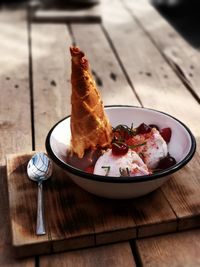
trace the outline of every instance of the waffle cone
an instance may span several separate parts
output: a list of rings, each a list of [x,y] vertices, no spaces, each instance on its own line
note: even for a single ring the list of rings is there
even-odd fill
[[[103,104],[90,70],[88,61],[85,57],[83,52],[76,47],[71,47],[70,50],[72,58],[72,67],[71,82],[72,86],[71,103],[72,108],[71,113],[71,132],[72,136],[71,141],[71,149],[72,153],[76,153],[80,159],[84,156],[85,150],[90,149],[95,149],[99,147],[104,148],[110,146],[112,137],[112,128],[106,115],[104,111]]]

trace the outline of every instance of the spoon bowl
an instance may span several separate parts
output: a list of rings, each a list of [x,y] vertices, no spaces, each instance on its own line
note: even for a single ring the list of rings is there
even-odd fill
[[[43,194],[43,186],[42,182],[45,180],[49,179],[52,173],[52,162],[47,156],[47,155],[42,152],[40,152],[33,155],[33,156],[28,163],[27,168],[27,173],[29,178],[33,181],[37,182],[38,184],[38,192],[37,213],[37,219],[36,234],[39,235],[43,235],[46,233],[45,228],[44,215]]]

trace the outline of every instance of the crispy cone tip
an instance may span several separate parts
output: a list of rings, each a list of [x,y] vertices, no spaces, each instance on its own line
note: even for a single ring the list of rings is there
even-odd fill
[[[85,54],[77,47],[70,47],[70,51],[72,58],[73,63],[77,65],[81,64],[79,65],[83,67],[86,69],[88,68],[88,61],[85,57]]]
[[[72,59],[72,68],[71,81],[72,87],[71,102],[72,106],[71,117],[71,132],[72,136],[71,143],[71,147],[72,153],[76,153],[80,159],[84,154],[86,149],[95,149],[98,147],[102,147],[102,148],[110,146],[112,137],[112,128],[104,111],[103,104],[99,93],[96,87],[95,82],[90,71],[88,60],[85,58],[85,54],[77,47],[70,47],[70,51]]]

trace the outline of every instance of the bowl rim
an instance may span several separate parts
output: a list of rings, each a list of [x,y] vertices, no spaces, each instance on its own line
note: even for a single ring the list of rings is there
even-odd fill
[[[72,115],[69,115],[60,120],[52,127],[48,133],[46,138],[45,143],[46,150],[51,159],[59,166],[69,172],[81,178],[86,179],[102,182],[110,183],[114,182],[115,183],[139,183],[147,181],[151,181],[171,174],[175,172],[187,164],[191,160],[195,153],[196,149],[196,141],[194,136],[188,127],[182,122],[173,116],[161,111],[150,108],[140,107],[141,106],[125,105],[106,105],[104,108],[106,109],[119,107],[150,110],[151,111],[160,113],[172,118],[173,119],[183,126],[190,136],[191,144],[190,150],[183,160],[168,168],[164,170],[148,175],[136,176],[132,177],[128,176],[119,177],[111,176],[105,176],[93,174],[85,172],[62,161],[56,156],[51,147],[50,142],[51,135],[53,131],[57,126],[59,124],[63,121],[69,118]]]

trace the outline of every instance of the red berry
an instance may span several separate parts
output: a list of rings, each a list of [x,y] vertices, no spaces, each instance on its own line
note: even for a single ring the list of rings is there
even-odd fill
[[[169,143],[171,138],[171,129],[169,128],[164,128],[160,130],[160,133],[163,138],[166,142],[167,143]]]
[[[85,171],[85,172],[92,173],[94,172],[94,167],[92,166],[90,166],[86,168]]]
[[[150,127],[144,123],[140,124],[137,128],[137,132],[138,134],[142,134],[149,133],[151,131],[151,127]]]
[[[113,143],[112,146],[112,154],[116,156],[120,156],[125,155],[128,151],[128,147],[127,145],[123,143],[124,144],[118,143]]]
[[[126,141],[130,136],[128,131],[124,131],[123,133],[123,137]]]
[[[129,132],[125,130],[122,130],[118,131],[114,131],[113,134],[113,138],[115,141],[126,140],[130,137],[129,134]]]
[[[176,164],[176,160],[172,157],[169,155],[168,156],[160,160],[160,161],[157,167],[159,169],[165,169],[170,167]]]
[[[116,131],[117,132],[113,132],[113,140],[116,141],[120,139],[121,138],[120,133]]]

